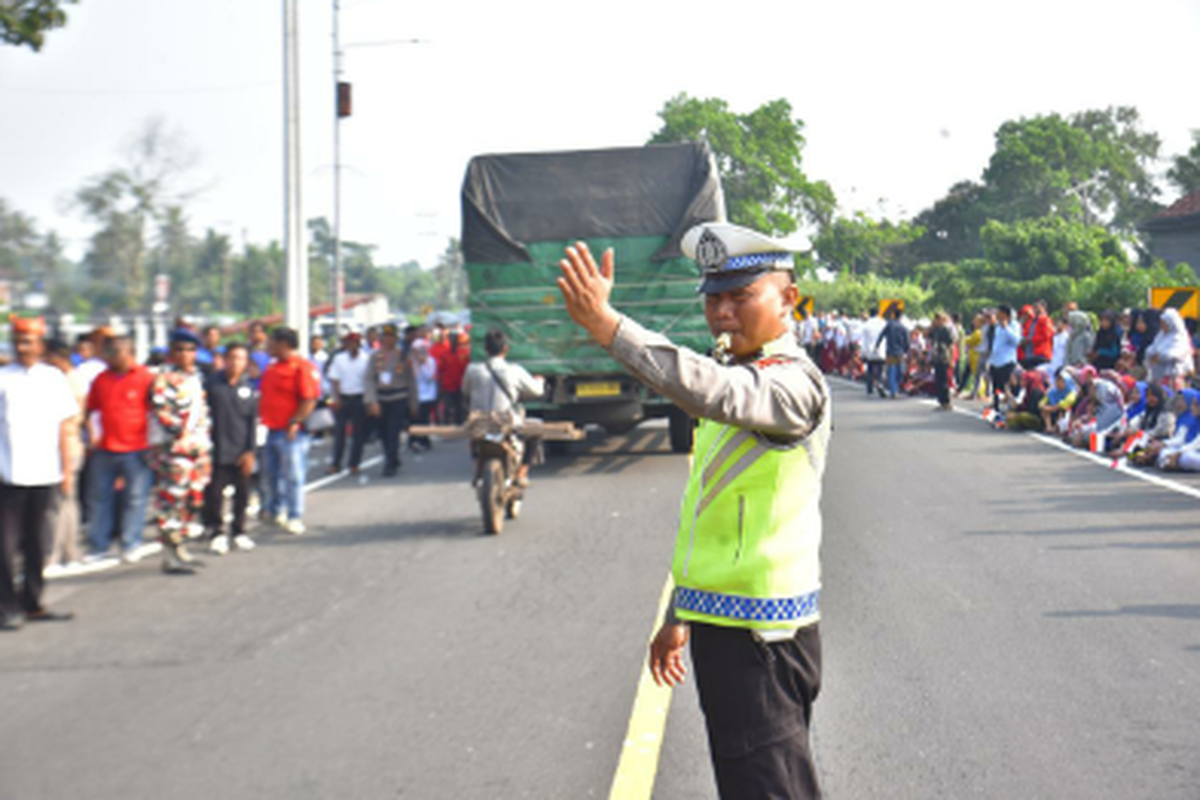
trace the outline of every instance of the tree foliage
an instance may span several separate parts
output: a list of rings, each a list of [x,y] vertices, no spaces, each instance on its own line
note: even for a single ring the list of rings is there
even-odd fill
[[[996,147],[983,176],[987,190],[983,203],[992,217],[1006,222],[1052,215],[1088,223],[1100,222],[1115,230],[1133,233],[1138,224],[1158,208],[1152,170],[1161,144],[1158,135],[1140,130],[1140,115],[1132,106],[1080,112],[1068,118],[1053,114],[1005,122],[996,133]]]
[[[1167,172],[1167,180],[1184,195],[1200,190],[1200,130],[1192,131],[1193,145],[1186,154],[1176,155],[1172,160],[1172,165]]]
[[[922,229],[908,222],[893,223],[887,220],[875,221],[860,211],[851,218],[839,217],[821,231],[814,241],[820,265],[835,272],[846,271],[855,274],[870,272],[883,276],[902,277],[903,270],[897,262],[898,253],[922,234]]]
[[[3,0],[0,4],[0,40],[7,44],[29,47],[36,52],[43,46],[46,31],[66,25],[67,17],[64,6],[76,3],[78,0]]]
[[[801,220],[823,227],[830,220],[836,204],[832,188],[823,181],[811,181],[803,171],[802,154],[805,143],[802,121],[793,117],[792,106],[785,99],[771,101],[746,114],[738,114],[730,110],[726,101],[717,98],[701,99],[680,94],[667,101],[659,113],[663,125],[650,137],[649,144],[704,141],[712,148],[724,189],[728,218],[732,222],[771,234],[786,235],[796,231]]]

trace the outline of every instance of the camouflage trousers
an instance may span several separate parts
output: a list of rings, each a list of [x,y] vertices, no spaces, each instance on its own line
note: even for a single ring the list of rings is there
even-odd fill
[[[208,455],[192,456],[166,452],[158,454],[155,463],[156,484],[155,491],[156,525],[163,544],[177,546],[185,541],[190,525],[202,519],[205,491],[211,475],[211,463]]]

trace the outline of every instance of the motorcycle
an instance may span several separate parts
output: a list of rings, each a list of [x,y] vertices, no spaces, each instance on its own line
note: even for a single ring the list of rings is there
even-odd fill
[[[519,517],[524,491],[518,484],[518,473],[524,457],[524,442],[509,423],[491,418],[481,418],[467,422],[475,464],[475,476],[473,482],[481,509],[485,532],[492,534],[501,534],[506,519],[514,520]]]

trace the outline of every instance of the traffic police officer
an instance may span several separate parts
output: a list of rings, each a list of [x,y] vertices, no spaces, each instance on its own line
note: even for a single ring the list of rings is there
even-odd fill
[[[690,230],[681,241],[683,252],[701,265],[706,319],[718,343],[715,360],[678,346],[615,311],[610,303],[615,259],[610,248],[598,264],[584,242],[567,249],[558,283],[571,317],[637,378],[700,420],[691,475],[685,492],[673,563],[675,587],[671,608],[650,647],[650,669],[657,682],[675,686],[685,675],[681,651],[689,643],[718,786],[723,798],[812,798],[820,795],[809,739],[810,713],[821,683],[818,620],[821,481],[830,428],[830,397],[822,376],[795,340],[790,315],[799,295],[793,279],[793,259],[786,246],[753,231],[726,223],[705,223]]]

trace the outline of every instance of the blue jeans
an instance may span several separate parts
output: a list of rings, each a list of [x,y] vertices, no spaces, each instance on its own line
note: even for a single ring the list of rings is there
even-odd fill
[[[265,462],[264,489],[266,496],[266,510],[271,519],[280,514],[285,500],[288,519],[302,519],[304,511],[304,485],[307,472],[306,458],[310,443],[309,435],[302,431],[297,433],[294,440],[289,440],[286,430],[271,430],[268,435],[264,450]]]
[[[95,450],[89,460],[88,491],[89,541],[92,552],[98,554],[107,552],[113,539],[116,494],[114,484],[119,475],[125,482],[121,512],[121,525],[120,538],[123,549],[128,550],[141,544],[150,492],[154,475],[148,461],[148,450],[123,453]]]
[[[890,359],[887,368],[887,373],[888,387],[890,395],[894,397],[898,394],[902,376],[903,361],[899,360],[893,364]]]

